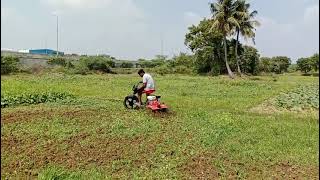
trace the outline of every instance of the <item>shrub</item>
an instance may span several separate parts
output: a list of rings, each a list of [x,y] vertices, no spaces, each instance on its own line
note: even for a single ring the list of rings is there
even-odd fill
[[[297,70],[297,64],[291,64],[288,69],[288,72],[291,73],[298,71]]]
[[[181,53],[178,55],[173,57],[173,59],[171,63],[172,63],[172,66],[184,66],[188,68],[190,68],[194,67],[195,57],[192,55],[188,55],[185,53]]]
[[[174,73],[181,74],[192,74],[192,69],[182,65],[178,65],[180,66],[176,66],[174,69]]]
[[[105,73],[109,73],[111,72],[111,68],[113,65],[114,64],[113,61],[103,57],[96,56],[94,57],[81,57],[79,61],[80,65],[81,63],[80,67],[84,69],[81,70],[88,68],[88,70],[92,71],[100,71]],[[81,67],[81,66],[85,66],[86,68]]]
[[[168,74],[172,74],[173,73],[173,69],[167,66],[167,65],[164,65],[154,68],[154,71],[159,74],[161,75]]]
[[[69,61],[70,62],[67,62],[65,67],[68,68],[74,68],[75,67],[74,64]]]
[[[89,69],[86,65],[86,64],[78,62],[78,63],[75,64],[73,68],[69,69],[69,72],[72,74],[79,74],[84,75],[89,74],[90,70]]]
[[[18,71],[18,65],[19,59],[18,57],[10,56],[1,56],[1,75],[6,74],[7,74]]]
[[[137,68],[114,68],[113,67],[112,72],[119,74],[137,74],[138,70]]]
[[[129,62],[122,62],[120,66],[122,68],[133,68],[134,64],[133,66],[133,63]]]
[[[52,58],[51,58],[48,60],[48,64],[52,65],[56,65],[65,66],[67,65],[66,59],[61,57],[54,57]]]

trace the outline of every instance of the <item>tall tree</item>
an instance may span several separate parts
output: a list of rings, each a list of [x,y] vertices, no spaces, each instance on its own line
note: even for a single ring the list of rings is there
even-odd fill
[[[229,65],[227,55],[227,42],[226,38],[232,34],[232,29],[233,31],[234,27],[239,27],[240,26],[236,18],[235,19],[236,14],[236,10],[237,6],[234,0],[219,0],[215,3],[211,3],[210,6],[211,11],[213,19],[213,24],[211,28],[211,30],[217,29],[218,30],[222,33],[223,37],[224,51],[225,57],[225,61],[229,77],[233,79],[234,75]]]
[[[235,19],[236,17],[238,24],[239,22],[239,26],[236,26],[235,30],[236,36],[236,46],[235,51],[237,67],[237,71],[241,77],[240,61],[237,50],[238,50],[239,39],[239,35],[243,36],[246,39],[250,37],[255,45],[255,27],[261,26],[260,25],[260,23],[256,20],[254,19],[258,12],[255,10],[249,13],[250,9],[250,4],[245,2],[247,1],[245,0],[238,0],[234,3],[236,4],[236,8]]]
[[[314,54],[314,55],[310,57],[312,64],[314,70],[317,71],[319,70],[319,54],[318,53]]]
[[[244,73],[248,73],[253,75],[257,75],[259,70],[259,62],[260,54],[259,54],[257,49],[253,47],[249,46],[243,46],[244,51],[243,52],[239,58],[243,63],[242,70]]]
[[[185,37],[185,44],[195,55],[195,60],[194,65],[198,73],[207,73],[215,71],[213,74],[218,75],[221,71],[219,70],[225,69],[224,65],[223,54],[219,52],[223,52],[223,45],[222,43],[223,39],[222,34],[215,29],[214,31],[209,31],[212,26],[212,20],[204,18],[197,26],[193,25],[187,29],[189,30]]]

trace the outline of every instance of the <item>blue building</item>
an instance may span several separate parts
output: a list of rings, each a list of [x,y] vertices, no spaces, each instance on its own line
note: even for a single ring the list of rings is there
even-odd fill
[[[48,55],[56,55],[57,53],[57,51],[49,49],[32,49],[34,50],[29,50],[30,55],[31,54],[35,54]],[[58,55],[64,55],[64,52],[58,52]]]

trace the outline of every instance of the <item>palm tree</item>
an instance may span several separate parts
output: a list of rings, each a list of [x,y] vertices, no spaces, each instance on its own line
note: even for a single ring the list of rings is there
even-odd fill
[[[237,5],[235,19],[236,17],[238,24],[239,22],[239,26],[235,28],[236,38],[236,43],[235,54],[236,58],[237,70],[241,77],[240,61],[238,57],[238,53],[237,53],[239,41],[239,35],[243,36],[246,39],[250,37],[255,45],[255,31],[254,33],[255,27],[261,26],[260,25],[260,23],[256,20],[254,20],[254,19],[258,12],[255,10],[250,13],[249,11],[250,7],[250,3],[246,3],[246,0],[237,0],[236,3]]]
[[[227,55],[227,47],[226,40],[227,36],[231,35],[234,28],[235,27],[239,27],[239,22],[238,24],[236,17],[235,19],[237,4],[233,1],[235,0],[217,0],[217,2],[215,3],[211,3],[210,6],[211,11],[213,19],[213,24],[210,30],[215,29],[219,30],[222,33],[223,37],[224,50],[225,56],[225,61],[229,77],[233,79],[234,75],[229,65]]]

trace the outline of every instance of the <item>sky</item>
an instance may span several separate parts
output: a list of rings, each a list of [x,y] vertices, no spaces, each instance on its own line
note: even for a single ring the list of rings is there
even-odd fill
[[[108,54],[120,59],[135,60],[139,58],[149,59],[159,54],[171,56],[184,52],[190,52],[184,43],[185,35],[192,24],[198,24],[204,17],[210,17],[209,3],[216,0],[95,0],[30,0],[26,1],[18,0],[1,0],[1,48],[20,49],[30,49],[45,48],[56,49],[56,24],[58,15],[59,50],[68,53],[88,54],[92,55],[99,54]],[[258,10],[257,18],[261,23],[256,32],[256,47],[262,56],[289,56],[293,62],[302,57],[310,56],[319,51],[319,0],[249,0],[252,10]],[[245,44],[254,45],[249,41],[240,40]]]

